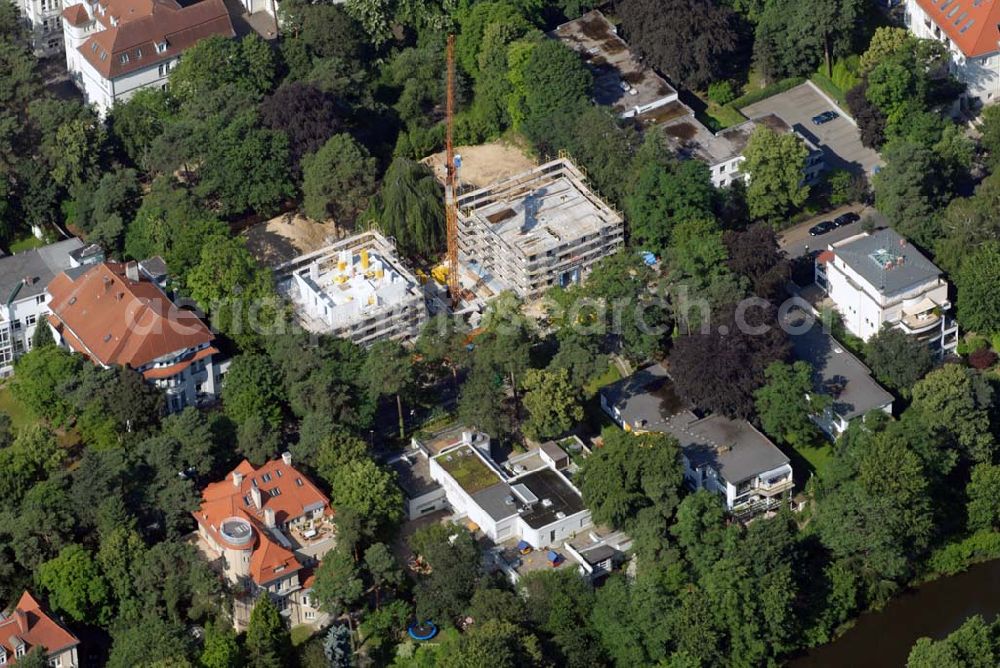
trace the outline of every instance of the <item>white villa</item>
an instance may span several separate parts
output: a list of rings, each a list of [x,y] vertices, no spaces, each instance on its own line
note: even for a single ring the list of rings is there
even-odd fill
[[[911,32],[918,37],[941,41],[951,54],[951,72],[968,87],[967,96],[985,104],[996,101],[1000,92],[1000,4],[991,0],[906,0],[906,23]]]
[[[917,337],[941,355],[954,351],[958,341],[958,324],[947,316],[951,304],[948,297],[949,287],[940,270],[919,251],[890,228],[871,233],[862,233],[832,244],[816,258],[815,281],[828,295],[835,305],[849,331],[866,341],[887,324],[898,327],[906,333]]]
[[[63,32],[61,18],[63,0],[14,0],[14,4],[18,7],[22,19],[29,27],[29,36],[35,57],[50,57],[60,52],[63,47]]]

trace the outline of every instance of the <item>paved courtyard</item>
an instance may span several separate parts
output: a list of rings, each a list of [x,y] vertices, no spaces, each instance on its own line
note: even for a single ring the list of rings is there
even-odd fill
[[[874,167],[883,163],[878,153],[861,145],[859,132],[845,110],[836,106],[809,84],[805,83],[787,91],[742,108],[741,112],[751,118],[773,113],[778,115],[803,136],[825,151],[827,169],[848,169],[856,173],[863,173],[870,176]],[[815,125],[810,121],[813,116],[828,110],[836,110],[840,117],[820,126]]]

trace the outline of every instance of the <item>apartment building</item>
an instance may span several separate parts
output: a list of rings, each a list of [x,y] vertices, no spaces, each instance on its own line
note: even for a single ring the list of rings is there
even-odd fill
[[[214,399],[221,390],[221,377],[225,367],[218,362],[219,350],[213,346],[215,336],[194,312],[176,307],[157,282],[136,263],[103,262],[99,264],[68,269],[54,278],[48,288],[50,313],[48,320],[57,343],[103,367],[129,366],[166,393],[167,412],[175,412],[204,401]]]
[[[1000,5],[989,0],[905,0],[905,21],[910,31],[917,37],[939,41],[947,48],[951,58],[949,68],[952,74],[967,86],[966,95],[982,104],[992,103],[1000,97],[1000,36],[996,27],[1000,24]]]
[[[180,4],[175,0],[85,0],[66,6],[62,13],[62,28],[64,36],[67,68],[73,81],[83,94],[85,101],[95,106],[103,117],[117,101],[126,100],[142,88],[166,88],[170,71],[176,67],[183,52],[209,36],[236,37],[233,23],[223,0],[201,0],[197,2]]]
[[[334,513],[326,496],[303,474],[293,467],[291,454],[287,453],[257,468],[244,459],[224,480],[209,485],[203,490],[201,507],[192,514],[199,525],[196,534],[197,546],[207,559],[218,564],[234,592],[233,605],[234,625],[239,632],[246,628],[255,602],[259,596],[269,595],[290,625],[322,625],[326,620],[311,592],[315,568],[323,557],[336,543],[336,529],[332,520]]]
[[[679,397],[665,368],[659,364],[655,364],[602,389],[600,395],[602,408],[622,429],[636,433],[651,432],[665,433],[677,439],[681,448],[685,480],[692,489],[705,489],[718,495],[728,511],[741,521],[788,504],[794,484],[790,460],[763,434],[746,421],[713,414],[703,415],[698,413]]]
[[[14,4],[18,7],[22,19],[28,26],[28,33],[34,55],[40,58],[50,57],[59,53],[63,48],[63,31],[61,17],[63,6],[63,0],[14,0]]]
[[[9,376],[13,371],[13,365],[17,358],[31,349],[31,343],[39,320],[44,323],[49,311],[49,298],[46,289],[53,278],[64,270],[103,261],[103,251],[96,245],[85,245],[76,237],[0,258],[0,292],[5,300],[0,305],[0,376]]]
[[[896,327],[926,343],[935,352],[944,355],[954,351],[958,342],[958,325],[947,314],[951,307],[948,296],[949,286],[942,273],[931,261],[892,229],[887,228],[871,233],[861,233],[832,244],[815,259],[815,281],[831,299],[849,331],[866,341],[886,325]]]
[[[378,232],[367,231],[293,260],[278,267],[278,291],[290,301],[300,324],[309,331],[341,337],[362,345],[369,345],[380,340],[406,340],[416,337],[428,317],[423,289],[416,277],[405,267],[396,255],[395,246]]]
[[[458,246],[463,300],[487,299],[508,289],[525,299],[537,298],[552,286],[566,286],[580,281],[597,261],[622,247],[624,231],[623,217],[588,188],[580,170],[567,159],[560,158],[489,186],[466,193],[458,198]]]
[[[0,666],[16,666],[21,658],[37,647],[43,648],[49,668],[75,668],[79,667],[78,652],[79,640],[56,621],[50,615],[29,592],[25,591],[13,608],[0,614]]]

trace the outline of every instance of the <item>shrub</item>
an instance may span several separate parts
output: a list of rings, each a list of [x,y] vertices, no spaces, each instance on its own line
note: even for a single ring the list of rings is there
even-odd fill
[[[760,101],[789,90],[807,81],[804,77],[791,77],[743,95],[733,100],[730,105],[738,109]]]
[[[1000,532],[995,532],[991,530],[983,530],[969,536],[960,542],[950,543],[934,551],[928,559],[928,569],[931,574],[950,575],[963,571],[972,563],[1000,557]]]
[[[857,74],[859,63],[859,57],[855,55],[847,58],[837,60],[833,65],[831,78],[834,85],[841,90],[845,92],[861,82]]]
[[[711,83],[708,88],[708,95],[709,99],[719,105],[725,105],[731,102],[737,97],[730,81],[724,80]]]
[[[983,370],[990,368],[997,362],[997,354],[988,348],[981,348],[971,352],[968,356],[968,361],[969,365],[976,369]]]

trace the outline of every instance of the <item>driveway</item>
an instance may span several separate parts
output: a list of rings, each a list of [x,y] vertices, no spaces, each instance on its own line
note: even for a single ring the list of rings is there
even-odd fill
[[[787,253],[788,257],[793,259],[805,255],[812,250],[825,249],[830,245],[854,235],[862,232],[862,223],[866,217],[875,216],[877,226],[881,221],[873,208],[860,205],[848,205],[823,214],[795,226],[782,231],[779,235],[779,246]],[[830,220],[850,210],[861,215],[862,219],[848,225],[837,228],[825,234],[814,237],[809,235],[808,229],[822,221]]]
[[[878,153],[861,145],[859,131],[850,116],[808,82],[794,88],[743,108],[741,112],[749,118],[772,114],[778,115],[799,133],[824,150],[827,169],[845,169],[870,176],[874,167],[883,163]],[[822,125],[812,125],[811,117],[828,110],[838,111],[839,117]]]

